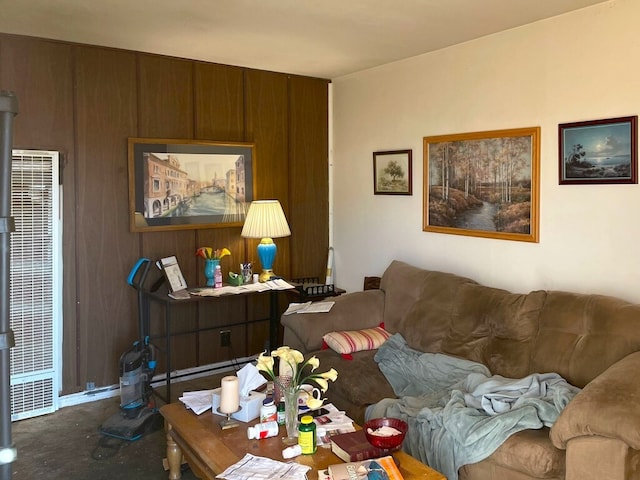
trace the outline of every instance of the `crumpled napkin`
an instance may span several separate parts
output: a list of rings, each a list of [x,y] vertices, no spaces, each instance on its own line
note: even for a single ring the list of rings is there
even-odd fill
[[[202,391],[184,392],[182,396],[178,398],[188,408],[198,415],[212,408],[212,400],[213,390],[204,390]]]

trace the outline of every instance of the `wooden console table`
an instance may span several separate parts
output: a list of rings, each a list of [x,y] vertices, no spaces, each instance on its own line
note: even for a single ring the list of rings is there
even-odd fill
[[[169,465],[169,480],[179,480],[181,476],[180,466],[183,456],[196,476],[203,479],[213,480],[219,474],[242,458],[246,453],[282,461],[282,451],[285,447],[280,439],[286,435],[284,427],[280,427],[280,436],[261,440],[247,439],[247,427],[256,424],[258,420],[248,423],[241,422],[239,427],[222,430],[219,423],[223,416],[214,415],[210,410],[198,416],[186,409],[182,403],[172,403],[161,407],[160,412],[164,416],[167,442],[167,458]],[[444,476],[400,450],[393,453],[405,480],[447,480]],[[314,455],[302,455],[295,458],[296,462],[312,467],[306,476],[310,480],[317,480],[317,471],[326,469],[329,465],[343,462],[327,448],[319,448]]]
[[[214,302],[224,299],[244,297],[258,295],[269,295],[269,315],[268,319],[255,320],[254,322],[269,320],[269,345],[271,349],[276,348],[278,341],[279,319],[279,307],[278,294],[289,290],[271,290],[260,292],[247,292],[219,297],[191,295],[189,299],[175,299],[168,297],[167,290],[163,289],[155,292],[143,291],[143,299],[142,330],[150,339],[163,337],[166,341],[165,359],[166,365],[166,394],[164,399],[166,403],[171,403],[171,366],[172,362],[171,351],[171,337],[176,334],[172,331],[172,315],[175,308],[195,303]],[[163,307],[164,313],[164,334],[155,337],[150,334],[151,330],[150,303],[156,303]],[[217,329],[250,323],[247,319],[231,323],[219,324],[214,327],[204,328],[199,327],[194,330],[187,332],[180,331],[180,334],[200,332],[213,329]]]

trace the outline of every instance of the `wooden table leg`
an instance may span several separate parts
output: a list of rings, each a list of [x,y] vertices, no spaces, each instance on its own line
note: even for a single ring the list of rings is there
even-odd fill
[[[171,434],[171,425],[167,422],[165,422],[166,439],[167,447],[166,449],[167,461],[169,465],[169,473],[168,480],[181,480],[181,466],[183,454],[178,444],[176,443]]]

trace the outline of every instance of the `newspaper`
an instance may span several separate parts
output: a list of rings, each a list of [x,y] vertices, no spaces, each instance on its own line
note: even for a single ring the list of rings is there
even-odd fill
[[[314,302],[310,301],[305,303],[290,303],[287,309],[283,314],[287,315],[295,313],[324,313],[329,312],[335,303],[334,301],[326,302]]]
[[[216,477],[228,480],[265,480],[270,479],[293,480],[304,480],[311,467],[293,462],[286,463],[264,457],[260,457],[247,453],[241,460],[227,468],[227,469]]]
[[[330,403],[323,406],[327,410],[327,414],[316,416],[314,419],[314,423],[316,423],[317,427],[322,427],[329,435],[339,433],[346,433],[355,431],[354,423],[352,419],[346,415],[346,413],[337,409],[333,404]]]
[[[253,283],[237,286],[225,286],[217,288],[194,288],[189,290],[192,295],[205,296],[212,296],[217,297],[227,295],[231,295],[252,292],[260,292],[278,290],[284,290],[293,289],[294,287],[283,279],[276,279],[265,282],[257,283]]]

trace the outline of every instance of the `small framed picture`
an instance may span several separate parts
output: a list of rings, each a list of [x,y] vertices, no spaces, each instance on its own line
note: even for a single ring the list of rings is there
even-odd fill
[[[616,118],[559,124],[559,184],[637,184],[637,116],[629,116]]]
[[[373,153],[374,195],[412,195],[412,150],[395,150],[393,151],[382,151]]]

